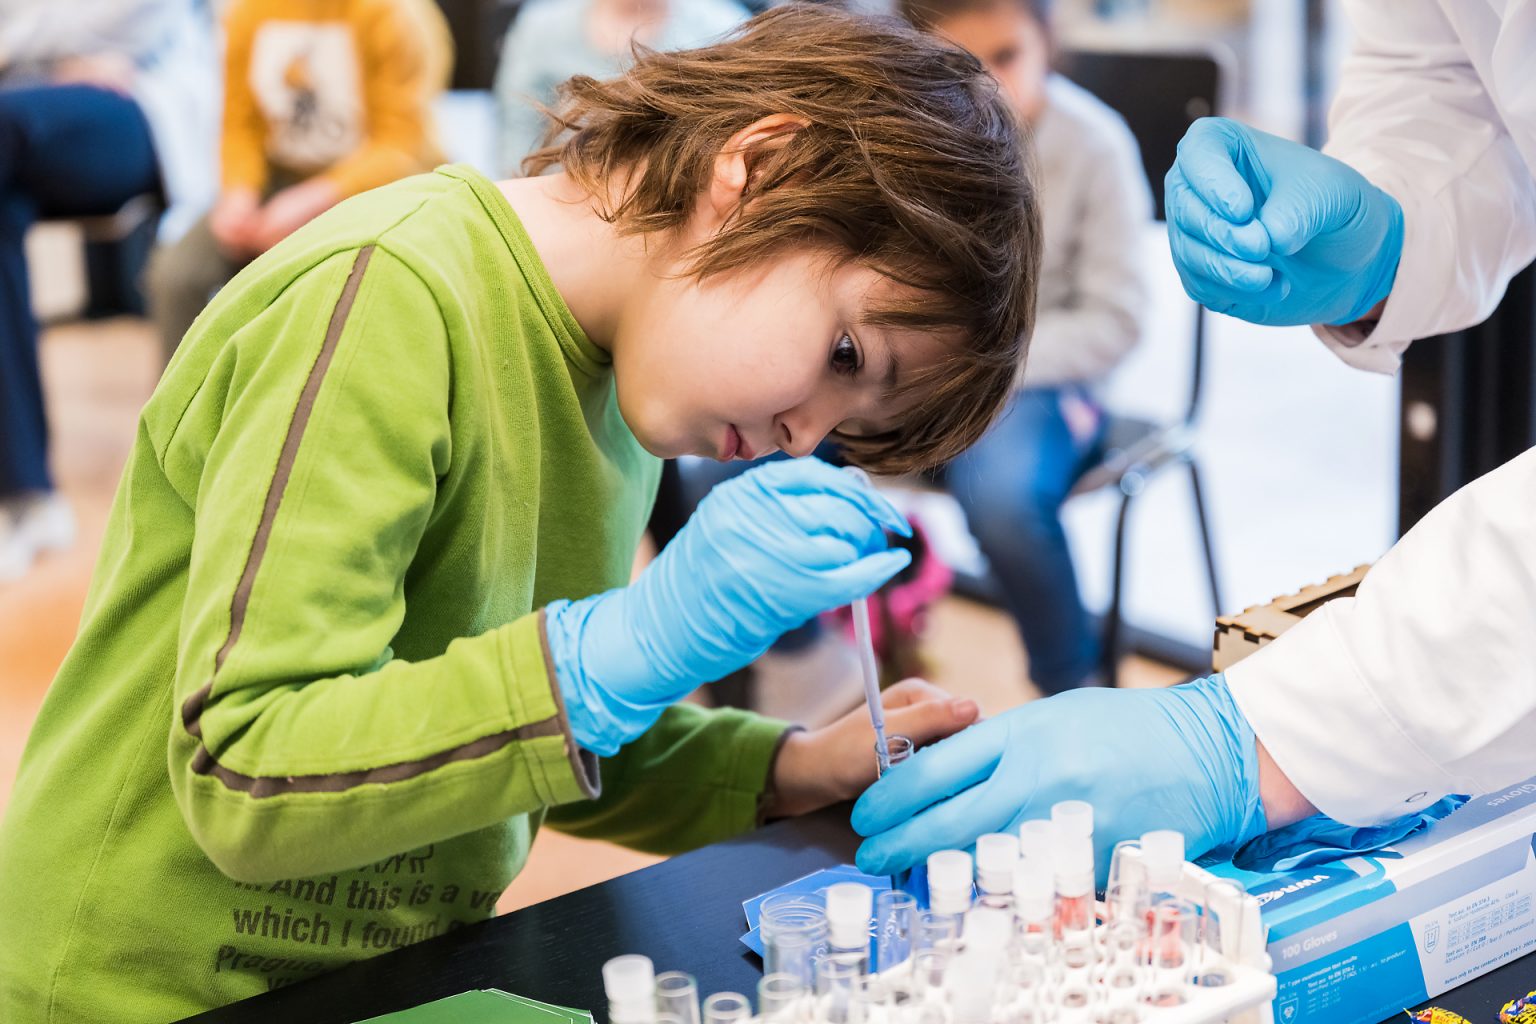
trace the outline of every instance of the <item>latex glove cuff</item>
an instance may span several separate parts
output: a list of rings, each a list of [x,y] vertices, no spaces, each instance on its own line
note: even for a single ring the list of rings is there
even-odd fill
[[[621,697],[587,672],[581,656],[584,634],[595,612],[604,602],[621,599],[618,590],[573,601],[553,601],[545,610],[545,634],[556,680],[563,698],[572,735],[577,743],[603,757],[611,757],[623,746],[647,731],[674,700],[665,700],[653,703],[633,703]]]

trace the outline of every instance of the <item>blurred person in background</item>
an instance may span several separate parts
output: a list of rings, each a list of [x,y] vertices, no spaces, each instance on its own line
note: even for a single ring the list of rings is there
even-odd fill
[[[224,119],[219,149],[221,189],[211,213],[197,222],[178,244],[158,253],[149,270],[151,307],[168,358],[211,296],[247,263],[344,198],[433,167],[442,160],[430,107],[446,86],[451,69],[452,45],[445,19],[433,0],[233,0],[225,14]]]
[[[710,43],[745,21],[751,12],[734,0],[527,0],[504,39],[495,86],[499,123],[498,160],[502,173],[518,177],[522,160],[538,147],[548,124],[545,114],[535,104],[552,104],[557,87],[576,74],[605,79],[623,68],[629,60],[633,43],[655,50],[683,49]]]
[[[1149,288],[1141,256],[1146,230],[1152,219],[1152,200],[1135,139],[1121,117],[1088,92],[1051,70],[1053,51],[1049,0],[901,0],[901,14],[915,26],[940,36],[976,55],[997,81],[1028,133],[1040,174],[1044,240],[1038,316],[1026,367],[1010,406],[988,434],[949,465],[943,474],[996,578],[1027,649],[1031,679],[1047,694],[1098,683],[1100,643],[1080,596],[1060,509],[1078,478],[1102,453],[1104,419],[1097,393],[1102,383],[1140,339]]]
[[[139,194],[158,193],[168,207],[159,228],[161,240],[176,239],[213,198],[213,166],[206,141],[213,132],[217,93],[211,20],[202,0],[97,0],[93,2],[7,0],[0,22],[0,583],[20,579],[43,550],[68,548],[76,535],[72,511],[55,489],[48,463],[48,427],[38,361],[38,326],[32,311],[23,240],[38,219],[110,215]]]

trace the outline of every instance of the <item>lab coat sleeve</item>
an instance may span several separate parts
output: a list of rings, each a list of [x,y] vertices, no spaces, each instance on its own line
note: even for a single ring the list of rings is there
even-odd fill
[[[1234,697],[1280,768],[1320,811],[1347,824],[1370,825],[1421,809],[1450,793],[1483,794],[1536,774],[1536,534],[1536,449],[1463,488],[1432,511],[1370,570],[1355,597],[1330,601],[1274,642],[1226,672]]]
[[[1344,361],[1364,369],[1393,373],[1403,350],[1414,339],[1464,328],[1486,319],[1501,298],[1509,278],[1536,257],[1536,185],[1460,41],[1433,0],[1357,0],[1347,5],[1356,35],[1355,48],[1343,67],[1338,95],[1331,113],[1328,153],[1352,165],[1403,205],[1405,236],[1400,266],[1380,321],[1367,333],[1358,325],[1313,328]]]

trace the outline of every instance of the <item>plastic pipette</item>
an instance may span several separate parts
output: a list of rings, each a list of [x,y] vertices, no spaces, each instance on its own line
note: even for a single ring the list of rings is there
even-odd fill
[[[882,776],[890,767],[890,758],[885,726],[877,663],[874,650],[867,598],[858,598],[851,605],[856,643],[858,647],[866,699],[876,738],[876,751],[878,771]],[[869,476],[857,467],[849,466],[843,470],[867,485],[872,485]]]
[[[883,707],[872,637],[867,598],[859,598],[852,603],[855,638],[858,645],[866,699],[876,738],[876,753],[879,774],[883,775],[890,768],[890,758],[883,713]]]

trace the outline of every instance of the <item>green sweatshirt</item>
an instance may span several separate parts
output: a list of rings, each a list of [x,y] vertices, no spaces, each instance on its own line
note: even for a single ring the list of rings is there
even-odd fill
[[[472,171],[449,167],[347,201],[261,258],[226,287],[197,322],[142,414],[77,637],[34,726],[0,837],[0,1022],[159,1022],[193,1013],[485,918],[520,868],[540,820],[664,853],[703,844],[753,827],[782,724],[681,705],[603,767],[573,743],[546,653],[538,608],[626,583],[659,471],[620,418],[609,359],[582,334],[498,189]]]

